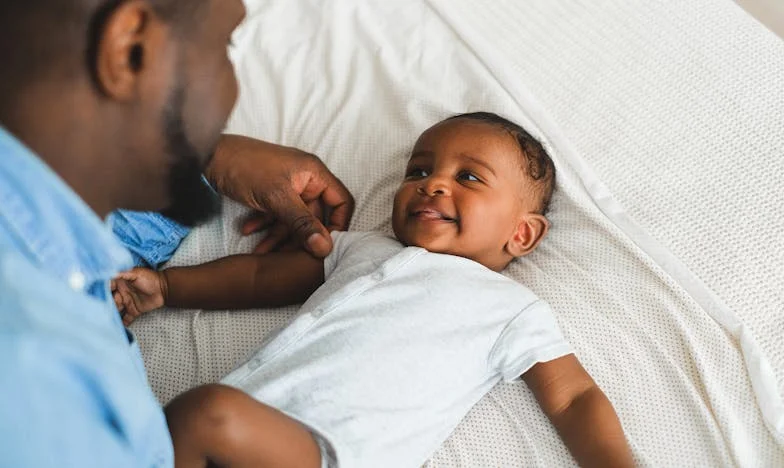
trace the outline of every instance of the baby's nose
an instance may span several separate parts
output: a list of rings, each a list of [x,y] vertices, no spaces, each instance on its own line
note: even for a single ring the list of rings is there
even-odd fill
[[[442,195],[442,196],[450,194],[449,184],[441,177],[431,176],[424,180],[422,184],[418,187],[418,192],[423,195],[431,196]]]

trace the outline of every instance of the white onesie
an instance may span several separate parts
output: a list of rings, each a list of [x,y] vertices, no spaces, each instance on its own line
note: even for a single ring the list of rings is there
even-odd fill
[[[522,285],[471,260],[455,256],[431,253],[419,247],[404,247],[395,239],[379,233],[333,233],[334,249],[325,260],[325,282],[302,307],[293,322],[269,338],[251,359],[228,375],[222,382],[240,389],[302,422],[331,445],[330,454],[341,468],[419,467],[432,455],[479,399],[501,380],[514,380],[536,363],[549,361],[573,352],[561,332],[549,306]]]

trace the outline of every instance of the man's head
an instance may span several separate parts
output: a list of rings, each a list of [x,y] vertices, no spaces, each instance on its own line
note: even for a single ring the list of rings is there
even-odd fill
[[[241,0],[5,0],[0,3],[0,54],[5,62],[0,69],[0,122],[32,148],[101,215],[115,208],[162,211],[189,225],[204,218],[215,205],[209,190],[200,182],[200,174],[212,155],[237,96],[237,83],[227,52],[231,34],[245,13]]]
[[[472,259],[496,271],[503,270],[512,259],[532,252],[547,232],[549,224],[545,216],[555,184],[555,166],[541,145],[521,127],[494,114],[486,113],[461,114],[441,122],[424,132],[416,143],[409,161],[405,177],[396,195],[393,213],[393,228],[398,239],[405,244],[423,247],[432,252],[452,254]]]

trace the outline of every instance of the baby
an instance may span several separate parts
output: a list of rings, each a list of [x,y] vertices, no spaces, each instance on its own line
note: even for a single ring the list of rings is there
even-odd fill
[[[542,146],[521,127],[492,113],[474,113],[454,116],[425,131],[415,145],[394,203],[392,222],[396,239],[379,233],[334,232],[334,251],[325,259],[317,259],[302,251],[232,256],[197,266],[156,271],[135,268],[115,281],[115,299],[127,322],[159,306],[217,309],[270,307],[301,302],[309,297],[292,323],[270,338],[254,356],[216,385],[201,386],[173,400],[166,410],[173,439],[177,466],[384,467],[419,467],[432,455],[476,402],[501,381],[524,379],[580,466],[632,466],[632,457],[614,408],[581,365],[563,337],[550,308],[525,287],[499,273],[513,260],[534,251],[550,227],[545,215],[554,186],[555,168]]]

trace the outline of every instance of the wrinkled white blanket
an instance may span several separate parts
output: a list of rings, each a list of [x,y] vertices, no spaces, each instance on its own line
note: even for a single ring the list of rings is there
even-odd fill
[[[533,0],[529,1],[415,0],[248,0],[248,20],[236,35],[234,55],[243,91],[228,130],[301,148],[318,154],[346,182],[358,201],[353,230],[389,229],[392,197],[415,137],[433,123],[456,112],[494,110],[522,124],[543,140],[558,164],[559,184],[551,215],[554,229],[537,252],[509,268],[508,273],[550,302],[579,357],[614,403],[639,463],[648,466],[784,466],[784,342],[784,216],[782,178],[784,164],[784,44],[728,0],[661,2],[638,0]],[[166,311],[145,317],[135,325],[154,388],[163,402],[195,384],[217,380],[260,343],[265,333],[286,323],[295,309],[222,312]],[[574,463],[523,384],[500,385],[480,402],[428,465],[432,466],[562,466]],[[236,228],[242,209],[227,201],[224,217],[192,233],[170,264],[189,264],[250,250],[258,238],[240,238]]]

